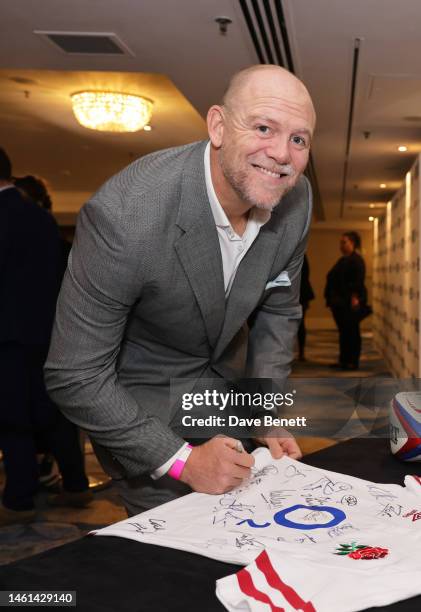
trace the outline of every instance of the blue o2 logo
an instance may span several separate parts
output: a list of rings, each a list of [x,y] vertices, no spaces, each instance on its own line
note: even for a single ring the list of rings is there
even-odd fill
[[[276,523],[282,526],[295,529],[303,529],[307,530],[311,529],[328,528],[334,527],[344,520],[346,517],[345,513],[341,510],[333,507],[323,506],[307,506],[299,504],[277,512],[273,518]],[[326,512],[332,515],[332,519],[328,522],[323,524],[317,523],[312,524],[308,523],[300,523],[292,521],[287,518],[287,515],[298,509],[306,509],[317,512]]]
[[[341,510],[337,508],[326,506],[307,506],[300,504],[298,504],[279,511],[274,514],[273,519],[276,524],[287,528],[305,530],[322,529],[331,528],[337,525],[346,519],[346,514]],[[329,513],[332,517],[331,520],[325,523],[312,523],[308,522],[304,523],[295,522],[287,518],[287,515],[299,509],[303,509],[318,513],[323,512]],[[246,523],[251,527],[256,528],[265,528],[271,525],[271,523],[267,522],[260,524],[251,519],[245,519],[236,524],[239,525]]]

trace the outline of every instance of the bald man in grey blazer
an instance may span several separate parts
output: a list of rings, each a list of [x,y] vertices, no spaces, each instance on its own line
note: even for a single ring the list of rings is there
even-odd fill
[[[302,175],[307,163],[315,121],[313,105],[304,84],[280,66],[254,66],[233,76],[222,105],[211,106],[207,117],[209,141],[160,151],[140,158],[107,182],[80,211],[74,244],[58,303],[52,342],[46,368],[46,381],[51,396],[69,418],[90,434],[102,464],[115,480],[130,515],[191,491],[218,493],[230,490],[248,476],[254,460],[248,452],[238,452],[234,438],[217,436],[191,449],[179,434],[181,393],[186,390],[185,382],[230,377],[267,377],[283,381],[289,373],[295,335],[301,315],[299,300],[300,273],[311,216],[311,194],[308,182]],[[268,446],[273,456],[301,457],[295,438],[275,435],[258,439],[256,443]]]

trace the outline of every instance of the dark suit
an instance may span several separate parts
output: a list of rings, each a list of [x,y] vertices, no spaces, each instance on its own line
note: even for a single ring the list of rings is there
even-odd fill
[[[339,364],[345,366],[358,367],[361,350],[361,338],[359,326],[360,320],[358,310],[351,307],[351,296],[357,297],[361,305],[367,302],[367,292],[364,284],[365,276],[365,264],[363,258],[355,251],[351,254],[340,258],[328,273],[326,286],[324,294],[327,306],[331,308],[339,333],[339,343],[340,347]]]
[[[30,428],[35,421],[41,425],[49,423],[54,417],[55,411],[43,390],[42,380],[37,386],[36,393],[37,398],[30,411],[30,404],[24,399],[27,392],[24,378],[27,367],[24,363],[45,359],[49,342],[59,284],[59,264],[60,246],[58,229],[53,218],[32,201],[25,199],[15,187],[0,191],[0,351],[2,387],[2,400],[0,410],[0,425]]]
[[[298,330],[297,335],[299,351],[299,358],[304,359],[305,344],[306,336],[305,318],[306,312],[309,306],[309,302],[315,298],[315,295],[310,282],[310,270],[307,256],[304,254],[303,264],[301,273],[300,294],[300,302],[302,306],[302,318]]]
[[[6,474],[6,485],[3,496],[4,505],[14,510],[24,510],[32,508],[32,496],[38,484],[35,435],[39,437],[55,454],[65,473],[70,488],[81,487],[74,479],[79,479],[82,458],[80,453],[73,464],[71,456],[75,457],[75,434],[69,432],[70,423],[66,423],[47,395],[43,379],[43,364],[47,354],[60,280],[61,257],[61,244],[57,226],[52,216],[28,199],[24,199],[15,187],[0,191],[0,433],[0,446],[3,451]]]
[[[13,187],[0,191],[0,343],[15,342],[26,345],[48,345],[55,311],[55,302],[59,287],[59,271],[58,267],[60,248],[58,229],[53,218],[36,204],[24,198],[16,188]]]

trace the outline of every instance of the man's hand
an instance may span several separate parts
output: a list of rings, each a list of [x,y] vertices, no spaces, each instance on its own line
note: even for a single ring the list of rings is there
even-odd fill
[[[254,457],[245,451],[234,450],[238,447],[238,441],[228,437],[217,436],[202,445],[193,448],[181,474],[180,480],[189,485],[194,491],[212,494],[222,494],[239,485],[242,481],[250,476],[250,469],[254,464]]]
[[[294,459],[298,459],[302,458],[302,453],[294,437],[286,429],[279,428],[268,435],[263,437],[255,438],[256,443],[260,445],[267,446],[269,449],[273,458],[278,459],[285,455],[286,455]]]

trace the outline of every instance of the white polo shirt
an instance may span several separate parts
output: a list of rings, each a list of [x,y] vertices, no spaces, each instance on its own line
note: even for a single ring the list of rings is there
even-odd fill
[[[254,207],[250,211],[246,228],[243,235],[239,236],[234,230],[228,219],[228,218],[217,197],[212,181],[210,163],[210,141],[206,147],[204,156],[205,176],[207,193],[218,234],[219,242],[221,251],[223,268],[225,293],[228,296],[235,278],[237,270],[241,261],[258,235],[261,228],[270,218],[271,212],[266,210],[258,209]]]

